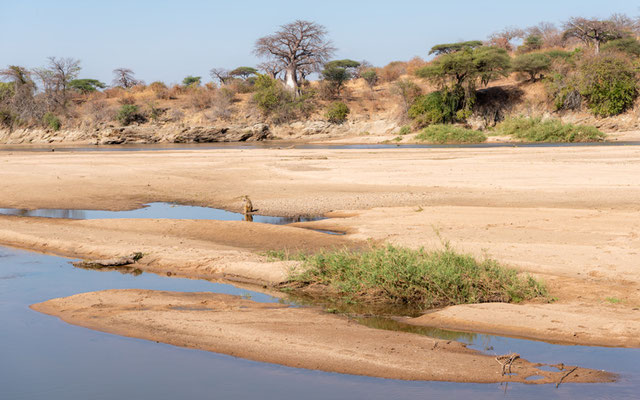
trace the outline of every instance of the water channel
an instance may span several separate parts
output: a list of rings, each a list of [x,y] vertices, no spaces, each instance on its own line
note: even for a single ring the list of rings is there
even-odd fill
[[[107,334],[67,324],[56,318],[32,311],[28,305],[54,298],[97,290],[130,288],[189,292],[206,291],[244,296],[260,302],[280,302],[284,300],[230,285],[200,280],[173,278],[147,273],[136,275],[110,271],[83,270],[73,267],[66,258],[0,247],[0,399],[38,399],[59,400],[86,399],[200,399],[209,398],[242,399],[257,397],[264,399],[402,399],[406,398],[491,399],[497,398],[530,399],[548,398],[553,399],[637,399],[640,395],[640,349],[629,349],[557,345],[541,342],[486,335],[410,327],[384,319],[369,318],[361,323],[380,329],[408,330],[414,333],[460,341],[489,354],[519,353],[530,361],[549,364],[560,363],[620,373],[620,381],[610,384],[563,384],[557,389],[552,385],[498,384],[473,384],[399,381],[298,369],[240,359],[208,352],[181,348],[159,343]],[[0,210],[4,213],[63,218],[144,218],[239,219],[241,215],[220,210],[160,203],[153,203],[139,210],[114,212],[90,210]],[[287,223],[291,220],[265,216],[264,223]],[[315,220],[321,217],[309,216],[292,220]]]

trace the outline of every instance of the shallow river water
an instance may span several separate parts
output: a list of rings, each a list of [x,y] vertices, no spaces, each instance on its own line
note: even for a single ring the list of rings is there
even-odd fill
[[[304,370],[245,360],[223,355],[102,333],[64,323],[56,318],[32,311],[28,305],[54,298],[97,290],[130,288],[179,291],[207,291],[245,296],[260,302],[281,302],[281,300],[264,294],[209,281],[172,278],[146,273],[138,276],[112,271],[83,270],[74,267],[65,258],[0,247],[0,399],[38,399],[59,400],[86,399],[200,399],[209,398],[242,399],[253,397],[264,399],[394,399],[407,398],[490,399],[494,398],[533,399],[541,398],[626,399],[640,398],[640,349],[625,349],[554,345],[546,343],[485,335],[408,327],[386,319],[368,319],[362,323],[376,328],[409,330],[415,333],[460,341],[489,354],[519,353],[530,361],[551,364],[558,362],[620,373],[620,380],[613,384],[562,384],[557,390],[553,385],[493,384],[467,384],[436,382],[409,382]],[[0,209],[1,214],[81,219],[112,218],[154,218],[240,220],[244,216],[223,210],[161,203],[152,203],[138,210],[112,212],[95,210],[34,210]],[[291,218],[256,216],[254,222],[277,224],[322,219],[318,216]]]
[[[28,305],[50,299],[94,290],[132,288],[183,291],[208,291],[241,295],[263,302],[281,301],[267,295],[207,281],[164,277],[147,273],[137,276],[111,271],[93,271],[74,268],[65,258],[0,247],[0,398],[4,400],[25,399],[67,400],[82,399],[243,399],[257,397],[264,399],[441,399],[487,399],[502,398],[525,399],[551,398],[570,399],[637,399],[640,393],[640,350],[549,345],[545,343],[489,336],[446,332],[422,332],[456,338],[488,352],[499,354],[515,351],[532,361],[548,363],[562,362],[621,373],[620,381],[612,384],[562,384],[557,390],[553,385],[495,384],[467,384],[436,382],[417,382],[390,380],[298,369],[250,361],[208,352],[181,348],[154,342],[111,335],[67,324],[56,318],[32,311]]]

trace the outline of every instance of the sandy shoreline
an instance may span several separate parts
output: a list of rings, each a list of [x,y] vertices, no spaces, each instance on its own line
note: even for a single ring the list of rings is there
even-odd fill
[[[262,304],[234,296],[206,293],[183,293],[137,290],[108,290],[77,295],[48,301],[31,306],[37,311],[57,316],[69,323],[120,335],[159,341],[179,346],[212,351],[253,360],[280,364],[293,367],[404,380],[429,380],[484,383],[499,382],[515,382],[537,384],[556,383],[573,367],[567,366],[561,371],[546,371],[523,359],[516,359],[512,366],[513,375],[502,375],[502,368],[495,358],[468,349],[456,342],[434,339],[418,335],[367,328],[347,319],[309,308],[293,308],[277,304]],[[614,380],[614,376],[602,371],[578,368],[562,382],[605,382]],[[535,380],[526,380],[532,376],[542,377]]]
[[[640,334],[640,278],[637,273],[640,245],[640,147],[588,147],[567,148],[405,149],[370,150],[300,149],[273,149],[95,153],[79,152],[32,153],[15,151],[1,153],[3,191],[0,195],[0,207],[34,208],[131,209],[148,202],[164,201],[240,210],[240,196],[248,194],[261,213],[275,215],[321,214],[340,217],[302,225],[347,231],[349,235],[338,238],[297,228],[208,221],[124,220],[62,221],[40,218],[0,217],[0,244],[84,258],[105,258],[143,251],[150,255],[141,264],[146,271],[198,278],[235,278],[263,284],[282,282],[291,264],[267,262],[259,253],[266,249],[315,248],[358,244],[371,240],[413,247],[437,247],[447,240],[458,250],[492,258],[546,280],[556,301],[551,304],[456,306],[410,321],[418,324],[580,344],[638,347]]]

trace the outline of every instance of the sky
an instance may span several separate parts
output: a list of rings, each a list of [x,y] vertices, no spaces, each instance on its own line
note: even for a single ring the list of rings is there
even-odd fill
[[[251,53],[256,39],[276,31],[280,25],[299,19],[314,21],[325,26],[337,51],[335,59],[366,60],[379,67],[395,60],[407,60],[415,56],[426,58],[429,50],[435,44],[467,40],[485,40],[491,33],[509,26],[527,27],[543,21],[561,23],[571,16],[597,17],[604,18],[614,13],[624,13],[633,17],[640,15],[640,2],[625,0],[594,1],[590,0],[541,0],[530,2],[514,0],[479,1],[339,0],[290,1],[280,0],[259,1],[255,0],[176,0],[0,0],[0,69],[10,64],[32,68],[45,65],[47,56],[70,57],[82,60],[80,78],[94,78],[110,84],[113,69],[123,67],[132,69],[138,78],[148,83],[159,80],[168,83],[180,82],[187,75],[202,76],[204,81],[209,81],[209,70],[214,67],[233,68],[240,66],[254,66],[260,61]]]

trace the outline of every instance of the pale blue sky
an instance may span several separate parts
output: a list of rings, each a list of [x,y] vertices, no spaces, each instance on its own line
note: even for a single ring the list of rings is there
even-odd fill
[[[0,0],[0,67],[12,64],[34,67],[44,65],[48,56],[74,57],[82,61],[82,78],[97,78],[109,84],[113,68],[126,67],[133,69],[140,80],[150,81],[180,82],[185,75],[203,76],[209,82],[208,70],[215,67],[253,66],[258,62],[251,52],[256,39],[277,29],[279,25],[298,19],[312,20],[324,25],[338,50],[336,57],[370,61],[375,65],[383,65],[394,60],[407,60],[416,55],[426,57],[429,48],[435,44],[461,40],[484,39],[490,34],[507,26],[527,27],[542,21],[561,22],[571,16],[606,17],[613,13],[625,13],[634,17],[640,14],[639,3],[627,0],[594,1],[590,0],[487,1],[331,0],[297,1],[277,0],[262,1],[248,0],[205,1],[201,0],[166,1],[161,0]]]

